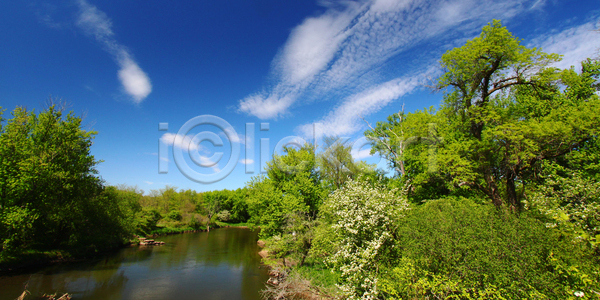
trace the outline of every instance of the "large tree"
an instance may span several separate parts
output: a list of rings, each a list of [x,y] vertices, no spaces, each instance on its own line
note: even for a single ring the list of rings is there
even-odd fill
[[[321,174],[324,180],[328,182],[335,189],[339,189],[344,183],[344,182],[360,173],[360,167],[354,160],[351,153],[351,146],[349,141],[344,141],[342,138],[331,136],[323,138],[323,151],[318,155],[317,162]]]
[[[42,248],[96,248],[109,247],[121,242],[127,233],[124,213],[114,197],[108,197],[104,192],[104,188],[95,168],[99,162],[91,153],[92,140],[96,132],[82,129],[82,119],[72,113],[65,114],[61,108],[51,105],[39,114],[18,106],[12,113],[12,118],[8,119],[0,130],[0,221],[0,238],[3,250],[15,250],[33,247]],[[111,234],[101,236],[100,230],[104,230]]]
[[[525,185],[533,183],[540,176],[544,161],[560,161],[568,153],[581,150],[588,143],[596,138],[598,133],[600,109],[595,85],[599,72],[598,62],[589,60],[583,63],[581,72],[551,68],[550,64],[561,58],[555,54],[547,54],[536,48],[527,48],[504,27],[497,20],[483,28],[480,36],[467,42],[464,46],[450,50],[442,56],[441,63],[444,73],[437,81],[437,89],[445,90],[444,101],[439,110],[420,111],[379,123],[376,128],[366,133],[375,143],[375,149],[390,158],[388,144],[402,145],[401,155],[394,159],[401,160],[406,170],[403,175],[413,190],[429,186],[430,190],[482,194],[498,207],[506,205],[515,209],[521,208],[521,202],[525,196]],[[385,138],[376,135],[381,132],[389,132]]]

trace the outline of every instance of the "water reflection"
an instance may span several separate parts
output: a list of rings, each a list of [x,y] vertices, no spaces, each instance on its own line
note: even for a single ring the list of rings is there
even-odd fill
[[[72,293],[75,299],[199,299],[260,299],[259,292],[268,278],[266,269],[260,267],[260,259],[256,245],[257,233],[247,229],[231,228],[222,228],[209,233],[203,232],[161,237],[167,244],[162,246],[126,248],[115,254],[99,260],[82,263],[55,266],[33,274],[28,274],[0,277],[0,300],[13,300],[21,293],[24,283],[29,280],[29,289],[34,296],[43,293],[66,292]]]

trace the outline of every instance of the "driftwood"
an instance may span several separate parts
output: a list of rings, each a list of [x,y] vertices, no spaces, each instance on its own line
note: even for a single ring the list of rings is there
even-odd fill
[[[57,298],[57,293],[49,295],[45,294],[43,295],[38,299],[51,300],[71,300],[72,298],[70,294],[66,293],[61,296]],[[24,300],[27,295],[31,293],[26,289],[23,292],[16,300]]]
[[[159,245],[163,245],[166,243],[162,241],[157,241],[150,239],[142,238],[138,238],[140,242],[139,243],[140,246],[144,246]]]
[[[69,300],[73,299],[70,297],[72,296],[67,293],[64,294],[58,298],[56,298],[57,294],[56,293],[51,295],[44,294],[42,297],[42,299],[53,300]]]

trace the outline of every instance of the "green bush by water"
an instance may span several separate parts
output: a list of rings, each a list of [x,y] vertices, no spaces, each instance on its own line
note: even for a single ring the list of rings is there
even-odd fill
[[[444,199],[429,202],[421,207],[417,207],[400,222],[397,237],[396,253],[389,257],[394,257],[381,273],[381,290],[386,297],[394,298],[425,299],[429,298],[482,299],[565,299],[573,296],[575,292],[581,291],[590,296],[594,294],[592,290],[599,291],[597,280],[598,262],[591,250],[582,243],[574,243],[548,228],[538,220],[523,213],[519,215],[505,213],[489,205],[479,205],[468,199]]]

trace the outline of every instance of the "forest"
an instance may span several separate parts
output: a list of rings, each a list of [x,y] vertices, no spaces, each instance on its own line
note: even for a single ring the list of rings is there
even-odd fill
[[[387,159],[394,173],[392,177],[366,163],[352,159],[350,143],[336,136],[325,137],[320,144],[285,148],[268,163],[267,173],[252,178],[243,189],[200,192],[169,187],[145,193],[135,187],[105,185],[95,168],[100,162],[89,151],[96,132],[83,130],[81,118],[52,105],[40,113],[17,107],[8,119],[2,119],[0,135],[0,263],[47,255],[85,255],[119,247],[138,236],[205,229],[237,223],[258,230],[268,256],[264,261],[281,275],[281,283],[267,286],[265,296],[272,299],[293,299],[310,295],[334,299],[600,299],[600,105],[599,92],[600,61],[591,58],[566,70],[551,66],[562,57],[525,46],[497,20],[484,27],[480,35],[445,53],[439,61],[441,73],[428,87],[444,95],[441,105],[407,113],[400,111],[373,125],[363,134],[372,142],[372,151]]]

